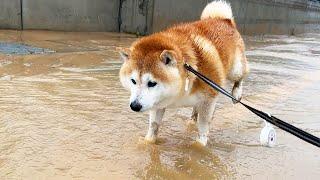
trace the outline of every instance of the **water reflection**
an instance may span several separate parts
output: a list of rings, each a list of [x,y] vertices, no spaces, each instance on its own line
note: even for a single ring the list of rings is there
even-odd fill
[[[210,150],[195,143],[190,145],[181,145],[170,147],[166,146],[154,145],[148,145],[145,147],[139,149],[149,154],[149,160],[144,168],[137,171],[136,176],[140,179],[200,179],[220,179],[223,177],[228,177],[229,174],[227,166],[222,163],[218,156],[214,155]]]

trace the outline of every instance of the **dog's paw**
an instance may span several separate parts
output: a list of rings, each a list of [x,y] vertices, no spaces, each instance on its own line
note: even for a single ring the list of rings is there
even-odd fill
[[[194,119],[190,119],[186,121],[186,125],[189,126],[195,126],[196,125],[196,121]]]
[[[150,144],[154,144],[156,141],[156,137],[153,135],[146,135],[144,139],[145,142]]]
[[[194,120],[190,119],[191,120],[187,120],[186,123],[186,131],[190,133],[195,132],[193,131],[197,131],[197,124]]]
[[[237,100],[232,100],[235,105],[237,103],[241,100],[242,96],[242,88],[236,87],[237,88],[233,88],[232,93],[232,94],[236,99]]]
[[[242,97],[238,98],[235,99],[237,100],[234,100],[232,99],[233,104],[236,104],[240,102]]]
[[[205,135],[200,135],[197,139],[196,141],[201,145],[204,146],[206,146],[208,141],[208,137]]]

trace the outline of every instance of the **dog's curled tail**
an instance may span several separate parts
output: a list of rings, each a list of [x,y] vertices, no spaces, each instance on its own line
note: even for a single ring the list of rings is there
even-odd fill
[[[226,19],[230,20],[233,26],[236,26],[233,16],[231,5],[227,2],[223,0],[217,0],[208,4],[204,9],[201,15],[201,20],[203,20],[209,18],[219,18]]]

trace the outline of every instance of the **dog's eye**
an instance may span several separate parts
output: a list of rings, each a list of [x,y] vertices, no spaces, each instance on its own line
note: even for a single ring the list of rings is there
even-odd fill
[[[133,79],[131,79],[131,82],[134,84],[136,84],[136,81]]]
[[[147,87],[153,87],[157,85],[157,83],[155,82],[149,81],[147,85],[149,86]]]

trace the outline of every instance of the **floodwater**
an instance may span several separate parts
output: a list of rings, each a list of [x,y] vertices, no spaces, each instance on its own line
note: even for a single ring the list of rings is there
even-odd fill
[[[118,58],[117,47],[128,47],[136,38],[132,35],[109,33],[75,33],[32,31],[0,31],[0,41],[7,43],[18,43],[35,47],[38,51],[19,54],[19,52],[7,54],[4,50],[0,56],[0,179],[166,179],[320,179],[320,153],[319,149],[277,128],[278,143],[272,148],[259,146],[259,135],[264,122],[239,105],[232,105],[229,99],[221,96],[211,127],[209,145],[204,148],[194,145],[196,130],[187,127],[185,121],[191,116],[191,108],[171,109],[166,113],[159,135],[159,139],[155,145],[144,144],[141,140],[147,131],[148,115],[131,112],[128,105],[129,94],[120,86],[118,73],[121,63]],[[250,62],[251,72],[244,85],[244,101],[270,113],[311,133],[320,137],[320,34],[306,34],[297,37],[274,36],[245,37],[248,51],[247,55]]]

